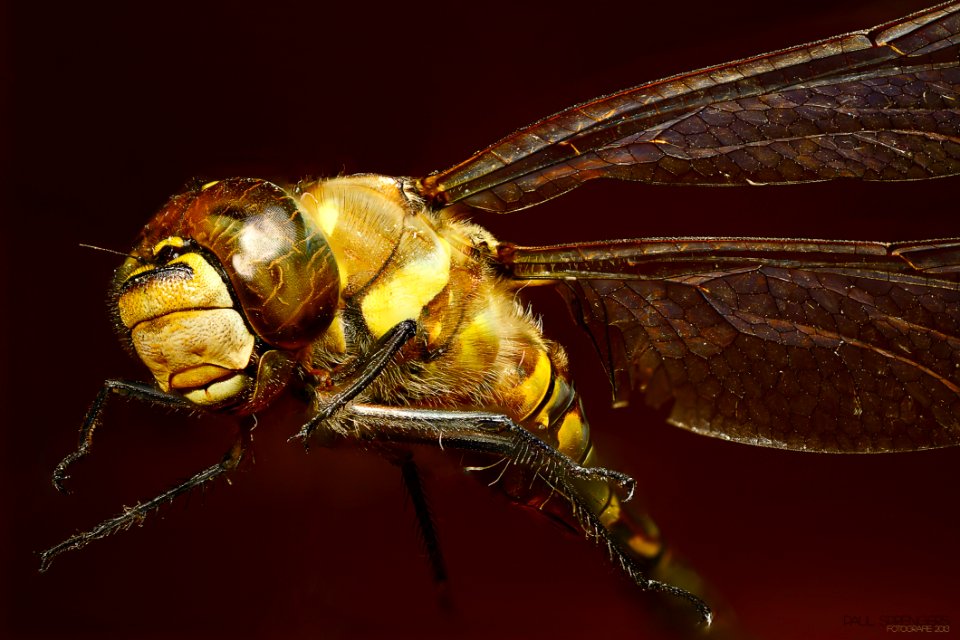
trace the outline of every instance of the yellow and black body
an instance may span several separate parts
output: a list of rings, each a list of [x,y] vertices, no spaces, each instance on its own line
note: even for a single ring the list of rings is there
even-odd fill
[[[370,350],[402,321],[414,321],[417,330],[390,360],[351,400],[374,405],[498,413],[505,416],[577,466],[592,467],[595,459],[583,407],[569,378],[564,348],[543,338],[538,321],[516,299],[523,282],[507,277],[497,265],[498,242],[482,228],[433,213],[422,201],[405,193],[404,181],[370,174],[302,184],[288,190],[263,180],[238,178],[209,183],[172,198],[147,226],[132,254],[116,273],[113,289],[120,333],[153,374],[158,389],[205,408],[247,415],[263,408],[291,382],[308,386],[318,410],[334,390],[338,373],[368,359]],[[615,491],[605,482],[579,481],[576,486],[603,527],[616,533],[648,570],[656,564],[662,550],[651,525],[639,527],[627,516]],[[491,470],[503,490],[517,502],[541,510],[574,529],[580,526],[568,503],[536,469],[502,460]],[[477,467],[499,461],[477,459]]]
[[[67,466],[86,453],[107,394],[118,392],[172,407],[195,407],[242,416],[255,414],[291,386],[312,404],[312,417],[298,435],[306,445],[316,429],[334,437],[404,451],[408,444],[431,444],[468,452],[469,468],[520,504],[538,510],[574,531],[604,540],[625,571],[643,587],[671,592],[691,600],[702,618],[710,617],[705,604],[685,591],[650,578],[663,558],[663,547],[650,520],[628,515],[620,498],[633,495],[632,478],[595,465],[589,426],[571,380],[563,347],[544,338],[539,323],[517,299],[524,282],[513,277],[501,265],[501,247],[486,230],[429,208],[405,180],[369,174],[304,183],[288,189],[260,179],[238,178],[209,182],[173,197],[145,227],[132,252],[115,274],[110,296],[121,338],[154,375],[155,388],[109,380],[86,418],[80,449],[62,462],[54,477],[61,487]],[[250,442],[248,429],[224,461],[134,511],[145,511],[235,467]],[[438,579],[446,576],[414,466],[403,466]],[[125,525],[131,516],[128,512],[45,553],[44,565],[63,550],[80,547]]]
[[[537,320],[517,300],[518,289],[534,281],[556,286],[596,345],[619,405],[641,390],[651,405],[671,405],[670,422],[702,434],[755,445],[811,452],[888,452],[960,445],[960,243],[953,239],[904,243],[736,238],[656,238],[527,248],[499,242],[463,215],[520,212],[596,178],[705,186],[781,184],[851,178],[886,182],[960,175],[960,2],[941,4],[884,25],[653,82],[575,106],[519,131],[447,170],[417,179],[356,175],[281,187],[265,180],[236,178],[202,184],[172,198],[147,225],[114,279],[111,296],[121,337],[153,374],[153,384],[107,380],[83,421],[79,447],[56,468],[53,481],[61,489],[68,466],[88,452],[106,400],[117,393],[174,409],[219,411],[239,416],[242,434],[223,460],[170,490],[44,552],[43,562],[137,522],[159,505],[234,469],[251,443],[249,418],[289,388],[309,399],[310,416],[295,437],[307,444],[314,435],[396,449],[429,548],[436,540],[415,469],[402,454],[409,445],[426,444],[470,453],[471,468],[497,484],[508,496],[598,540],[638,586],[686,598],[707,622],[710,610],[695,594],[667,583],[697,578],[669,564],[654,524],[625,510],[633,479],[599,465],[562,346],[544,338]],[[433,559],[436,576],[445,575],[438,551]]]

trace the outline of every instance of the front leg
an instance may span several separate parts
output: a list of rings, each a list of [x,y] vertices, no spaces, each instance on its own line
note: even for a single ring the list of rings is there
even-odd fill
[[[186,481],[147,501],[126,509],[118,515],[102,522],[88,531],[79,533],[41,553],[41,572],[46,571],[57,556],[64,552],[83,548],[92,541],[106,537],[118,531],[129,528],[135,524],[141,524],[147,515],[162,506],[171,502],[181,495],[195,488],[209,483],[236,468],[240,463],[252,440],[252,430],[255,423],[252,417],[243,421],[239,436],[220,462],[198,473]]]
[[[70,477],[65,473],[73,463],[87,455],[92,447],[94,432],[101,422],[103,413],[108,399],[114,395],[129,396],[151,405],[180,410],[192,410],[196,408],[188,401],[181,397],[165,393],[149,384],[119,380],[106,380],[103,386],[88,410],[81,425],[78,448],[67,456],[55,467],[52,480],[56,489],[62,493],[68,492],[64,484]]]
[[[308,420],[291,440],[300,440],[306,447],[311,435],[318,426],[341,410],[346,404],[364,390],[379,376],[400,350],[417,332],[417,323],[412,320],[406,320],[399,323],[381,337],[373,349],[362,361],[358,362],[346,379],[340,389],[330,397],[325,399],[325,403],[310,420]]]

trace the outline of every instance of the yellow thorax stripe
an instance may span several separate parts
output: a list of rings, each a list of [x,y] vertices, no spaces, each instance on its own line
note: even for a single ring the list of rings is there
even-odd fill
[[[434,237],[434,248],[418,259],[409,262],[392,272],[387,272],[366,294],[361,304],[361,310],[368,328],[375,337],[380,337],[403,320],[418,319],[424,307],[438,294],[442,291],[449,281],[451,248],[449,244],[444,238]]]

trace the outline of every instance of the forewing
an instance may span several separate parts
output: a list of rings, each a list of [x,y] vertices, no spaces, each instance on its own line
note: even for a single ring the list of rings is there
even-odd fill
[[[575,106],[517,132],[458,165],[418,181],[417,191],[437,208],[458,202],[483,211],[509,212],[528,207],[571,190],[587,180],[603,177],[656,183],[712,185],[790,183],[846,178],[873,180],[910,180],[960,173],[960,3],[947,3],[878,27],[661,80]]]
[[[631,388],[641,389],[653,407],[673,400],[671,422],[699,433],[751,444],[799,450],[834,452],[880,452],[960,445],[960,241],[934,241],[905,244],[795,240],[721,239],[654,239],[538,248],[502,247],[502,260],[515,279],[555,279],[577,318],[590,333],[610,376],[616,401],[624,403]]]

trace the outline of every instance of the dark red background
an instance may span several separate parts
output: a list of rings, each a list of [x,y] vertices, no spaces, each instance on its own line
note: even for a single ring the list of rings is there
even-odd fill
[[[232,437],[227,422],[184,418],[121,402],[111,406],[94,455],[74,470],[74,496],[61,497],[50,487],[49,471],[74,444],[79,421],[103,378],[145,375],[116,345],[102,300],[115,258],[77,247],[82,242],[122,251],[165,198],[192,178],[252,175],[282,180],[364,171],[417,176],[449,165],[520,126],[579,101],[645,80],[874,24],[923,6],[924,2],[769,2],[547,4],[538,10],[497,2],[390,5],[274,1],[100,8],[89,2],[63,8],[40,4],[7,8],[10,105],[5,206],[3,491],[1,634],[18,638],[421,638],[658,637],[640,595],[605,564],[602,552],[509,505],[457,471],[455,457],[426,452],[424,463],[453,581],[454,613],[439,610],[397,474],[387,463],[362,453],[316,450],[308,456],[283,441],[296,427],[265,415],[257,432],[256,462],[227,485],[174,506],[138,529],[62,557],[47,574],[38,575],[36,552],[217,460]],[[818,456],[752,448],[698,437],[665,425],[663,411],[610,411],[603,373],[557,301],[541,295],[537,299],[549,335],[568,343],[598,442],[608,459],[640,480],[642,499],[676,547],[722,592],[749,634],[777,638],[871,638],[883,636],[882,615],[945,616],[960,633],[960,564],[956,450],[892,456]],[[502,219],[478,218],[504,239],[528,243],[661,235],[762,235],[891,240],[960,235],[956,179],[910,184],[820,184],[785,188],[685,189],[594,183],[536,210]]]

